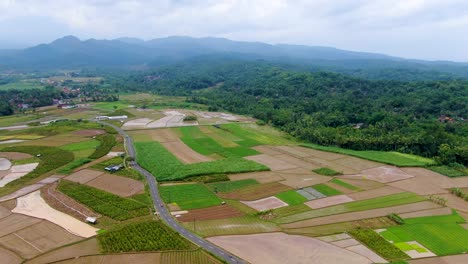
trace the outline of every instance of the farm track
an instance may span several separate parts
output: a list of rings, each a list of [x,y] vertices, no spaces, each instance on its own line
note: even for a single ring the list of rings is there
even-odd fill
[[[217,256],[228,263],[246,263],[245,261],[233,255],[229,252],[200,237],[186,229],[175,220],[171,215],[161,198],[157,184],[156,178],[149,172],[140,166],[138,164],[136,160],[136,151],[131,137],[124,131],[121,128],[105,122],[97,122],[101,124],[113,127],[125,140],[126,151],[129,157],[134,158],[130,165],[136,170],[145,176],[149,186],[155,210],[157,211],[159,216],[172,228],[188,240],[209,252]]]

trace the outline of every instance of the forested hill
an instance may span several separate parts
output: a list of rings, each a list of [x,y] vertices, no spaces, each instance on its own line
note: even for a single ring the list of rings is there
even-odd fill
[[[233,62],[222,64],[194,64],[163,68],[150,73],[120,77],[114,81],[121,89],[150,90],[158,93],[176,95],[189,95],[192,101],[209,105],[212,110],[226,110],[242,114],[248,114],[274,125],[307,141],[325,145],[335,145],[351,149],[382,150],[395,150],[429,156],[439,155],[439,149],[442,144],[448,144],[457,155],[457,162],[467,162],[468,126],[466,119],[468,115],[468,82],[459,80],[449,81],[404,82],[392,81],[369,81],[332,73],[304,73],[288,71],[260,63],[250,63]],[[442,122],[438,120],[443,115],[450,118]]]

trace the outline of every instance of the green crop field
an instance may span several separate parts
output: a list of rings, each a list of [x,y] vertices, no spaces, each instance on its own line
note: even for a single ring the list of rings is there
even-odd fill
[[[431,165],[435,164],[434,160],[414,155],[396,152],[370,151],[359,151],[334,147],[315,145],[317,144],[301,144],[302,146],[320,150],[325,151],[332,152],[354,156],[365,159],[369,160],[402,167],[411,167],[413,166],[418,167],[422,167]]]
[[[178,128],[182,135],[181,140],[191,148],[197,152],[201,154],[209,156],[210,155],[217,154],[225,158],[240,157],[259,154],[258,152],[252,149],[245,147],[241,146],[231,147],[224,147],[212,138],[205,134],[196,126],[191,126],[187,127]]]
[[[294,205],[301,204],[307,201],[308,201],[305,197],[301,195],[294,190],[290,190],[278,194],[276,195],[275,196],[286,203],[290,205]]]
[[[448,166],[442,165],[444,166],[433,166],[429,167],[429,169],[438,173],[451,177],[455,177],[468,176],[468,168],[464,168],[463,165],[459,168],[456,168]]]
[[[62,149],[70,151],[76,151],[90,149],[95,149],[100,145],[100,141],[93,139],[91,139],[91,140],[68,144],[60,147]]]
[[[302,213],[307,211],[311,211],[312,209],[306,205],[301,203],[301,204],[292,205],[278,208],[277,209],[273,209],[273,214],[277,216],[275,217],[283,217],[296,214]]]
[[[327,196],[331,196],[338,195],[342,194],[342,192],[331,187],[325,184],[318,184],[311,187],[315,188],[314,189],[323,194]]]
[[[212,174],[236,173],[267,170],[269,169],[265,166],[252,161],[240,158],[231,158],[206,162],[190,164],[184,164],[181,162],[171,153],[158,142],[136,142],[135,145],[137,152],[137,156],[138,160],[142,166],[153,174],[157,179],[162,181],[183,179],[188,177]]]
[[[219,192],[229,192],[244,188],[244,187],[257,184],[259,183],[256,180],[252,179],[244,179],[246,180],[230,181],[220,182],[210,183],[206,185],[211,189],[211,190]]]
[[[208,207],[221,204],[221,199],[219,198],[205,186],[201,184],[180,184],[178,185],[160,186],[160,190],[161,196],[166,203],[175,203],[183,210],[193,209],[200,208]]]
[[[323,168],[320,168],[312,170],[314,172],[321,175],[328,176],[334,176],[343,174],[332,169],[325,167],[321,167]]]
[[[358,229],[347,232],[351,235],[371,249],[378,254],[384,258],[388,260],[393,261],[408,259],[409,257],[397,247],[386,240],[374,231],[370,229]]]
[[[390,227],[385,231],[380,234],[385,238],[396,243],[416,241],[438,255],[446,255],[459,254],[468,251],[468,231],[457,223],[464,223],[466,221],[454,211],[451,215],[422,217],[407,219],[405,219],[405,224],[396,226]]]
[[[65,174],[69,174],[73,172],[73,170],[93,160],[85,158],[78,158],[80,159],[75,159],[74,161],[70,163],[58,170],[58,173]]]
[[[37,115],[13,115],[11,116],[6,116],[0,117],[0,127],[9,126],[13,126],[17,124],[18,123],[30,121],[36,119],[40,117]]]
[[[210,220],[191,222],[183,223],[182,225],[187,228],[193,231],[203,237],[226,235],[254,234],[256,233],[275,232],[280,231],[280,228],[273,223],[265,221],[253,216],[245,216],[241,217],[231,218],[226,219],[214,220]]]
[[[59,190],[77,201],[91,208],[96,212],[109,217],[115,220],[121,221],[141,216],[148,215],[149,213],[148,207],[144,204],[134,200],[123,198],[119,196],[84,185],[79,184],[64,180],[62,180],[58,187]]]
[[[358,191],[361,190],[357,187],[343,181],[336,178],[335,178],[330,181],[330,182],[334,183],[350,190],[354,191]]]
[[[146,222],[133,223],[102,233],[97,236],[102,253],[113,253],[128,252],[172,250],[184,250],[193,249],[194,245],[192,244],[173,230],[160,221],[144,221]]]
[[[405,193],[400,193],[366,200],[350,202],[345,204],[337,205],[305,212],[276,219],[275,222],[282,224],[294,222],[319,217],[349,212],[367,210],[388,207],[418,202],[426,200],[426,198],[417,195],[409,192],[403,192]]]
[[[92,159],[97,159],[106,155],[116,144],[117,143],[114,136],[109,134],[104,134],[102,135],[98,135],[96,138],[100,143],[97,147],[93,154],[92,154],[88,157]]]
[[[285,135],[278,131],[268,126],[259,126],[252,124],[225,124],[220,126],[222,130],[224,130],[232,134],[241,140],[235,141],[238,145],[249,147],[260,145],[285,145],[293,143],[293,141],[287,139]]]

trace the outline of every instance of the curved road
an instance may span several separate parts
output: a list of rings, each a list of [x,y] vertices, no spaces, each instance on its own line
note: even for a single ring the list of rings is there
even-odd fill
[[[132,157],[134,161],[130,163],[131,166],[145,176],[150,188],[151,195],[155,208],[159,215],[168,225],[190,241],[209,252],[217,256],[228,263],[246,263],[245,261],[233,255],[227,251],[194,234],[182,226],[172,217],[170,213],[164,205],[164,203],[160,197],[156,179],[152,174],[140,166],[136,161],[136,152],[133,143],[132,138],[124,131],[121,128],[111,124],[103,122],[97,122],[103,125],[111,126],[123,137],[124,137],[126,149],[128,156]]]

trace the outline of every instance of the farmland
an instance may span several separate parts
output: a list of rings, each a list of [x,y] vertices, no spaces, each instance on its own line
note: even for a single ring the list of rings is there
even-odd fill
[[[176,203],[180,208],[184,210],[189,209],[193,209],[207,207],[221,204],[221,200],[205,186],[200,184],[181,184],[183,185],[178,185],[160,186],[161,196],[166,203]]]
[[[307,199],[303,196],[299,194],[294,190],[288,190],[290,191],[283,192],[276,195],[276,197],[280,199],[290,205],[294,205],[301,204],[307,201]]]
[[[388,260],[396,261],[401,260],[407,259],[408,257],[407,255],[395,246],[387,241],[374,231],[370,229],[360,229],[354,230],[349,232],[352,236],[366,245],[383,257]]]

